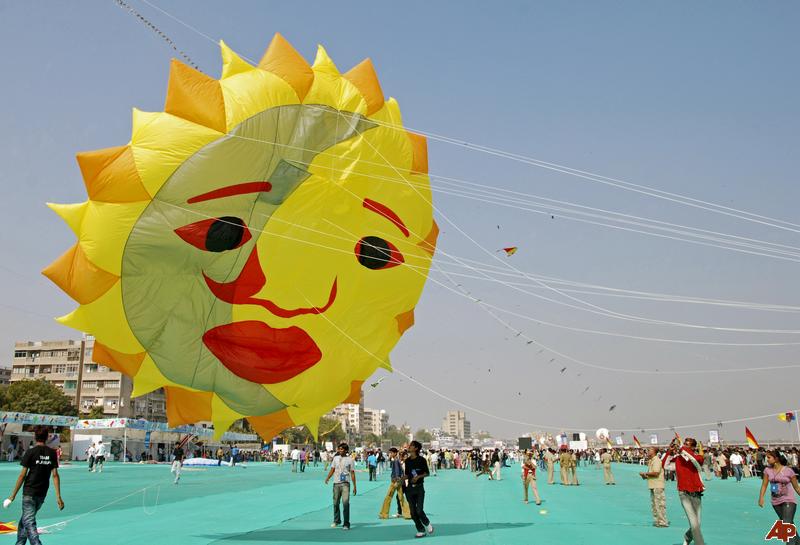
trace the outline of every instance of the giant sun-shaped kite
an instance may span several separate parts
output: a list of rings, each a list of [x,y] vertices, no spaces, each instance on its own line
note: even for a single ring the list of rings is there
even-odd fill
[[[217,436],[243,417],[267,440],[287,427],[304,424],[316,434],[319,417],[340,402],[358,402],[362,383],[380,366],[390,369],[389,353],[413,320],[413,310],[423,289],[439,232],[433,220],[425,138],[403,130],[398,104],[385,99],[369,58],[342,75],[321,46],[312,67],[281,35],[276,35],[258,66],[249,65],[222,42],[223,74],[217,81],[176,61],[172,63],[164,112],[150,113],[134,110],[131,142],[124,146],[82,153],[77,156],[89,199],[81,204],[51,205],[77,235],[78,242],[42,272],[81,305],[59,322],[95,335],[94,360],[133,377],[135,397],[163,387],[166,391],[168,420],[171,426],[213,420]]]

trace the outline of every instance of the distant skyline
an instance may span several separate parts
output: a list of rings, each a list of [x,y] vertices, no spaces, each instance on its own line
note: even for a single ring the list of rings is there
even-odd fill
[[[800,366],[798,344],[800,319],[797,309],[759,310],[685,303],[586,294],[586,286],[551,284],[575,300],[537,284],[530,275],[631,290],[800,307],[796,254],[800,255],[797,227],[782,229],[712,213],[430,139],[430,174],[459,180],[432,180],[441,234],[434,267],[416,311],[416,323],[391,354],[396,373],[377,372],[374,378],[387,377],[377,388],[365,387],[366,406],[387,409],[393,423],[408,422],[412,429],[437,426],[448,409],[464,410],[473,426],[510,439],[545,425],[567,430],[677,428],[707,440],[709,424],[797,409],[799,368],[707,374],[667,374],[663,371]],[[408,2],[391,6],[365,2],[331,3],[198,2],[157,0],[150,2],[246,57],[258,59],[276,31],[281,33],[311,62],[320,42],[343,72],[369,55],[375,64],[385,95],[397,97],[408,126],[799,224],[800,156],[797,152],[800,76],[795,66],[800,48],[795,31],[800,5],[787,3],[508,2],[489,10],[484,2]],[[162,110],[170,59],[177,54],[147,27],[113,2],[35,3],[0,1],[0,68],[7,78],[0,103],[0,178],[5,194],[0,203],[0,238],[6,250],[1,266],[0,343],[10,364],[14,341],[77,338],[81,335],[52,321],[75,305],[38,272],[75,242],[72,234],[43,203],[81,202],[86,196],[74,153],[126,143],[130,135],[130,109]],[[569,220],[557,203],[539,205],[540,215],[515,200],[505,207],[489,202],[501,189],[766,241],[790,260],[736,252]],[[141,0],[129,1],[208,74],[218,77],[221,63],[216,45]],[[796,438],[794,426],[772,417],[746,422],[757,438]],[[675,326],[663,322],[791,332],[738,332]],[[745,421],[723,425],[722,436],[743,440]],[[483,197],[464,198],[468,180],[489,186]],[[510,245],[520,249],[510,258],[494,252]],[[699,342],[763,344],[759,346],[691,344]],[[446,256],[469,259],[470,269]],[[627,315],[661,321],[646,324]]]

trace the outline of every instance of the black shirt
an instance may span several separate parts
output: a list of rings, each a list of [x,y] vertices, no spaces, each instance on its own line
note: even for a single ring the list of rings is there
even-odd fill
[[[416,484],[412,482],[412,478],[417,475],[428,474],[429,471],[427,462],[425,458],[419,455],[414,458],[407,457],[405,461],[405,474],[408,480],[409,486],[422,486],[424,479],[419,479]]]
[[[23,496],[33,496],[42,497],[46,496],[49,486],[51,472],[58,467],[58,463],[57,454],[55,450],[45,445],[36,445],[26,451],[21,460],[20,465],[28,469],[23,488]]]
[[[179,447],[176,447],[173,451],[174,460],[183,462],[184,457],[184,452],[183,448]]]

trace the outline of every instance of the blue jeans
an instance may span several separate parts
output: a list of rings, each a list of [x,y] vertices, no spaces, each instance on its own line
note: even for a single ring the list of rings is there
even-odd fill
[[[45,496],[31,496],[23,495],[22,502],[22,514],[19,522],[16,545],[26,545],[27,540],[32,545],[42,545],[38,533],[36,521],[36,514],[41,507],[45,499]]]
[[[733,472],[737,482],[740,482],[742,478],[743,474],[742,469],[742,465],[740,464],[734,464],[733,466],[732,464]]]

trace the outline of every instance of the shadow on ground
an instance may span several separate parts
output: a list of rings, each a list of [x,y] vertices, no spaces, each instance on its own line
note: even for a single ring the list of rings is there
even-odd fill
[[[351,531],[345,531],[339,528],[309,529],[283,529],[271,527],[244,533],[209,534],[201,536],[213,540],[214,543],[259,542],[316,543],[391,542],[413,538],[415,531],[413,524],[388,526],[377,523],[353,524]],[[448,523],[435,525],[435,535],[450,536],[456,536],[490,530],[512,530],[532,526],[532,523],[460,523],[456,524]]]

